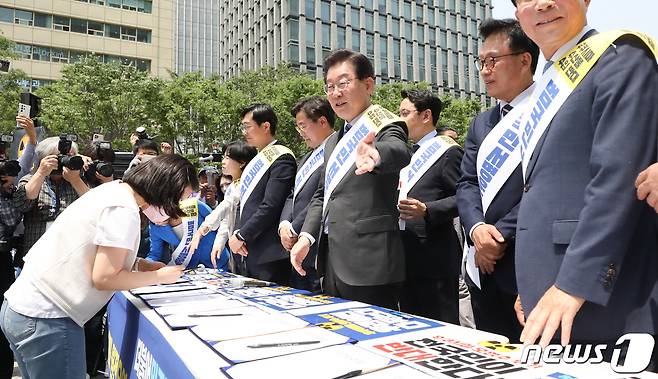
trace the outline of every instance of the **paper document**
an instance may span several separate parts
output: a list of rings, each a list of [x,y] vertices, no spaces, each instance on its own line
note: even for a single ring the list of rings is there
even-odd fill
[[[318,327],[310,326],[303,328],[284,332],[220,342],[213,345],[213,348],[225,357],[234,363],[239,363],[259,359],[268,358],[336,345],[348,342],[350,338],[339,335]]]
[[[138,296],[140,295],[160,293],[184,291],[204,288],[197,284],[186,282],[183,283],[164,285],[156,285],[137,288],[129,291],[134,295]]]
[[[389,359],[369,352],[350,344],[343,344],[299,353],[238,364],[224,370],[234,379],[251,379],[255,378],[282,379],[332,379],[356,370],[367,370],[385,367],[392,363]],[[380,372],[384,374],[385,369]],[[370,376],[364,376],[365,379]]]
[[[467,258],[466,263],[466,268],[467,274],[478,288],[481,289],[480,279],[479,274],[479,270],[475,263],[475,248],[471,246],[468,246]]]
[[[193,296],[183,297],[172,297],[153,299],[144,301],[151,307],[159,307],[169,305],[185,306],[189,303],[195,303],[201,301],[215,301],[225,299],[227,298],[224,295],[213,293],[209,294],[205,294]]]
[[[199,338],[207,342],[216,342],[239,338],[242,338],[281,332],[305,327],[308,323],[298,318],[284,313],[276,314],[269,314],[259,309],[260,313],[250,314],[239,317],[225,317],[219,324],[213,323],[212,324],[204,323],[198,325],[191,328],[192,332],[196,334]]]

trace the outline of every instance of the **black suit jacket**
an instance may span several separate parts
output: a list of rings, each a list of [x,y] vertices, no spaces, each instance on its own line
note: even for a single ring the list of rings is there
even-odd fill
[[[281,245],[278,233],[278,226],[281,212],[284,206],[287,197],[293,187],[296,170],[296,163],[294,157],[289,154],[284,154],[274,161],[254,189],[251,195],[245,204],[239,218],[236,222],[236,227],[245,240],[248,251],[247,264],[249,268],[255,265],[284,259],[288,259],[288,255]]]
[[[514,260],[515,241],[517,217],[519,205],[523,191],[523,179],[521,165],[516,168],[491,203],[485,215],[483,211],[476,166],[477,156],[481,143],[493,128],[500,120],[500,106],[498,105],[476,116],[470,125],[465,143],[465,151],[461,166],[462,176],[457,185],[457,199],[460,218],[468,235],[473,225],[479,222],[484,222],[495,226],[501,233],[508,243],[504,256],[496,263],[493,275],[494,279],[501,289],[512,294],[516,294],[516,286]],[[466,236],[471,244],[470,236]]]
[[[460,164],[463,154],[461,147],[456,146],[448,149],[416,183],[408,193],[408,197],[416,199],[424,203],[427,207],[427,214],[424,218],[406,221],[405,230],[401,231],[405,249],[408,277],[439,278],[446,278],[458,275],[460,270],[461,254],[461,247],[454,227],[453,220],[458,215],[456,197],[456,184],[460,176]]]
[[[307,180],[299,191],[293,202],[294,187],[287,199],[281,215],[280,221],[288,220],[291,223],[295,232],[300,233],[307,213],[308,207],[317,188],[321,173],[324,169],[324,165],[321,165]],[[302,263],[303,268],[314,268],[317,254],[317,248],[318,244],[313,244],[310,248],[309,253]],[[302,167],[314,151],[312,150],[303,156],[298,165],[298,169]],[[316,241],[319,237],[319,232],[314,235]]]

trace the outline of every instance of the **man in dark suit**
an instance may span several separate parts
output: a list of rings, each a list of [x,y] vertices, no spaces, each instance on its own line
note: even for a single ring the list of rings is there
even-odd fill
[[[548,344],[560,328],[561,343],[586,341],[614,343],[622,335],[628,332],[658,334],[658,322],[658,238],[655,231],[655,212],[637,199],[632,184],[640,172],[656,160],[658,147],[658,67],[655,56],[640,37],[628,34],[615,37],[599,51],[590,42],[602,37],[586,25],[586,13],[590,0],[539,1],[517,0],[516,16],[527,35],[537,43],[548,62],[556,62],[538,83],[552,77],[559,84],[559,70],[574,60],[560,61],[561,57],[581,43],[576,51],[601,55],[588,72],[577,76],[583,79],[561,105],[544,131],[522,136],[532,146],[524,154],[524,192],[518,214],[516,264],[519,294],[527,320],[521,338],[522,342]]]
[[[427,153],[421,148],[436,141],[448,148],[439,154],[434,153],[436,161],[432,162],[431,158],[423,163],[430,166],[409,189],[406,198],[399,199],[398,208],[405,227],[401,231],[405,253],[407,271],[400,301],[400,310],[407,312],[459,325],[458,292],[458,285],[461,257],[461,247],[452,221],[457,215],[457,207],[455,195],[457,181],[460,176],[460,164],[463,152],[459,145],[447,143],[441,139],[437,140],[437,131],[435,127],[439,119],[442,105],[440,99],[428,91],[406,90],[401,92],[403,99],[399,107],[399,116],[405,120],[408,127],[410,139],[413,143],[411,163]],[[401,181],[404,179],[404,168],[401,172]]]
[[[397,189],[400,169],[409,164],[410,154],[407,145],[407,128],[402,120],[379,106],[370,106],[375,84],[374,70],[371,62],[362,54],[342,49],[333,52],[324,62],[325,89],[330,103],[336,114],[347,122],[339,132],[330,137],[326,143],[325,166],[316,192],[311,203],[298,241],[291,251],[291,260],[296,270],[304,275],[301,263],[314,243],[318,243],[317,269],[320,275],[324,275],[323,288],[327,294],[392,308],[398,308],[399,289],[405,275],[404,254],[398,226]],[[372,150],[368,167],[358,160],[357,147],[367,143]],[[363,133],[366,124],[379,127],[378,132]],[[322,233],[317,242],[313,237],[318,231]],[[337,154],[331,158],[335,148]]]
[[[244,262],[243,268],[240,273],[252,277],[285,285],[289,283],[291,267],[287,253],[280,244],[277,232],[280,215],[288,195],[293,187],[296,170],[295,157],[289,151],[277,157],[258,181],[254,180],[250,196],[245,200],[245,196],[241,195],[241,208],[236,220],[236,230],[228,241],[232,253],[240,255],[235,257],[237,262]],[[257,148],[261,152],[277,144],[275,137],[277,118],[271,106],[264,104],[252,104],[242,111],[242,128],[247,144]],[[241,186],[245,185],[246,178],[251,172],[249,164],[245,169]],[[260,157],[256,156],[252,162]]]
[[[324,162],[324,147],[327,139],[333,132],[333,127],[335,120],[335,115],[328,101],[320,96],[314,96],[300,101],[292,108],[291,113],[296,121],[296,128],[306,144],[311,150],[301,158],[299,163],[293,191],[288,197],[281,215],[279,230],[281,242],[286,251],[290,251],[297,241],[307,213],[308,207],[317,188]],[[315,262],[317,254],[317,244],[314,244],[301,265],[306,272],[306,276],[302,276],[293,269],[291,273],[291,286],[315,292],[320,289],[319,279],[315,268]],[[313,236],[317,239],[320,231]]]
[[[503,20],[484,20],[480,27],[480,37],[484,39],[477,62],[488,94],[500,100],[496,106],[476,116],[470,125],[465,143],[465,151],[461,166],[462,174],[457,187],[457,198],[460,217],[466,231],[470,245],[475,248],[475,262],[479,270],[479,289],[472,277],[467,277],[476,326],[479,329],[504,335],[513,341],[518,341],[521,328],[513,308],[517,293],[514,270],[514,254],[517,211],[523,188],[520,159],[514,162],[509,158],[508,164],[514,164],[511,173],[498,190],[485,211],[479,183],[478,155],[485,140],[511,108],[525,101],[531,91],[539,52],[537,47],[522,31],[517,21],[509,19]]]

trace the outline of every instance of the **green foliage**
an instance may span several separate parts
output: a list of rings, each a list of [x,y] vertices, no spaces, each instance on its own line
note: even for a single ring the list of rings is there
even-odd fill
[[[62,70],[62,79],[51,85],[39,89],[36,94],[42,98],[41,118],[53,134],[66,133],[75,133],[83,147],[89,141],[94,133],[104,134],[106,140],[111,141],[116,149],[129,149],[129,136],[139,125],[153,130],[158,123],[160,116],[159,110],[162,98],[163,81],[149,77],[147,73],[139,71],[134,66],[127,66],[116,63],[103,64],[94,57],[88,57],[78,63],[64,66]]]
[[[145,126],[150,135],[157,135],[160,141],[167,141],[176,147],[178,153],[194,156],[200,153],[217,151],[224,143],[242,138],[239,115],[242,108],[254,102],[263,102],[273,106],[279,119],[276,137],[300,156],[307,149],[295,129],[294,117],[289,113],[293,105],[302,98],[323,94],[323,83],[284,64],[247,72],[223,82],[217,77],[204,77],[199,73],[172,74],[169,80],[153,78],[131,66],[124,66],[117,63],[103,64],[91,56],[83,61],[63,67],[61,80],[36,92],[42,99],[41,119],[53,135],[61,133],[76,133],[82,146],[87,145],[94,133],[100,133],[113,143],[116,149],[129,149],[129,135],[139,126]],[[479,102],[443,97],[444,109],[441,116],[441,126],[451,126],[464,135],[470,121],[480,109]],[[402,89],[429,89],[428,83],[390,83],[377,86],[372,102],[397,113]],[[15,72],[1,76],[4,98],[13,100],[0,103],[0,111],[9,114],[2,121],[1,127],[12,128],[20,90],[15,83],[23,74]]]
[[[26,80],[27,76],[23,71],[15,69],[11,69],[6,73],[0,73],[0,134],[11,134],[16,126],[15,118],[17,114],[19,101],[19,94],[25,90],[17,84],[19,81]]]
[[[0,59],[14,59],[18,58],[18,53],[17,55],[14,51],[14,42],[0,35]]]
[[[440,126],[453,128],[458,132],[459,136],[458,142],[463,146],[468,128],[471,121],[478,113],[482,111],[482,105],[480,102],[471,99],[467,100],[456,99],[449,96],[445,96],[441,98],[443,107],[439,121]]]

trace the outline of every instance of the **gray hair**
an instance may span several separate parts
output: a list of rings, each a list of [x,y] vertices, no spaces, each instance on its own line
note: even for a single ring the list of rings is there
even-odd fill
[[[38,143],[35,149],[35,156],[34,165],[32,169],[32,174],[36,173],[40,163],[46,156],[59,154],[58,146],[60,138],[58,137],[49,137]],[[78,150],[78,146],[76,142],[72,142],[72,151],[77,154]]]

